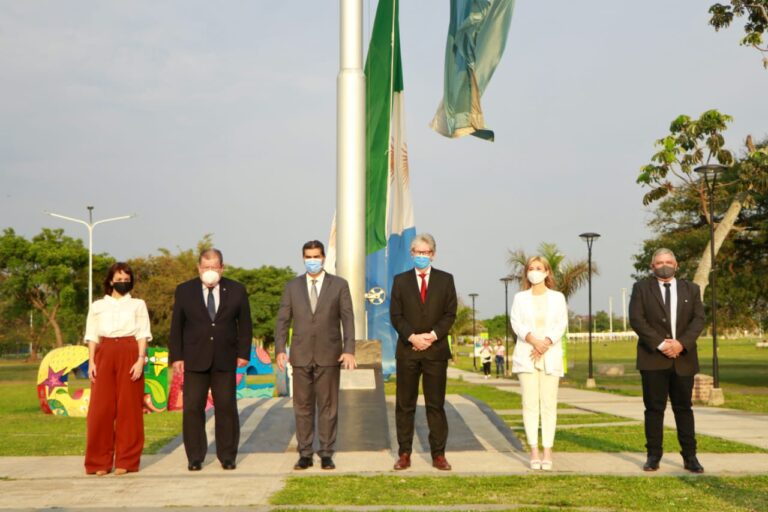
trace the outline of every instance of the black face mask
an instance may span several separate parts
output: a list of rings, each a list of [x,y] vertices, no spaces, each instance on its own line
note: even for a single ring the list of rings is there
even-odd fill
[[[124,295],[131,291],[133,287],[133,282],[114,282],[113,285],[113,289],[119,293],[120,295]]]
[[[666,279],[670,278],[674,276],[676,271],[674,267],[666,265],[654,268],[653,273],[659,278]]]

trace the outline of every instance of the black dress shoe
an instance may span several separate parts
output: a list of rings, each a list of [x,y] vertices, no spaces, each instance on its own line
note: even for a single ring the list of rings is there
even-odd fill
[[[234,461],[226,460],[222,462],[222,468],[225,470],[232,470],[236,469],[236,464]]]
[[[321,468],[325,470],[331,470],[336,468],[336,467],[331,457],[321,457]]]
[[[190,461],[188,465],[188,470],[191,471],[200,471],[202,468],[202,463],[198,461]]]
[[[649,455],[644,465],[643,466],[643,470],[647,472],[654,471],[658,470],[661,457],[657,456]]]
[[[294,469],[299,470],[304,470],[308,468],[313,466],[313,461],[312,457],[307,457],[301,456],[295,465],[294,464]]]
[[[693,473],[704,473],[704,468],[700,463],[695,455],[689,456],[683,456],[684,464],[684,468],[689,471]]]

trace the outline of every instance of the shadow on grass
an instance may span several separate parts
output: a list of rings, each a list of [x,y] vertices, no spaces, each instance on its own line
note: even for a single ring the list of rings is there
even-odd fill
[[[753,511],[764,510],[768,509],[768,477],[759,478],[764,485],[755,485],[754,479],[747,481],[735,478],[709,477],[705,479],[699,477],[680,477],[679,480],[684,484],[698,491],[716,498],[734,507],[742,507],[746,510]]]

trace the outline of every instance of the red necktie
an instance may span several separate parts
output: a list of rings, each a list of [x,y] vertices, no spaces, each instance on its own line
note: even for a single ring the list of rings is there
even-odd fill
[[[426,299],[427,290],[426,273],[419,273],[419,277],[421,278],[421,284],[420,289],[421,299],[422,303],[425,303]]]

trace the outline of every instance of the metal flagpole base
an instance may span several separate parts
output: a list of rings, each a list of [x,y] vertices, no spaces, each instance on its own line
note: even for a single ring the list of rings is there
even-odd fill
[[[710,394],[708,402],[707,400],[707,405],[714,406],[724,405],[724,396],[722,388],[712,388]]]
[[[586,388],[591,389],[597,388],[596,387],[596,382],[594,378],[588,378],[586,382]]]

